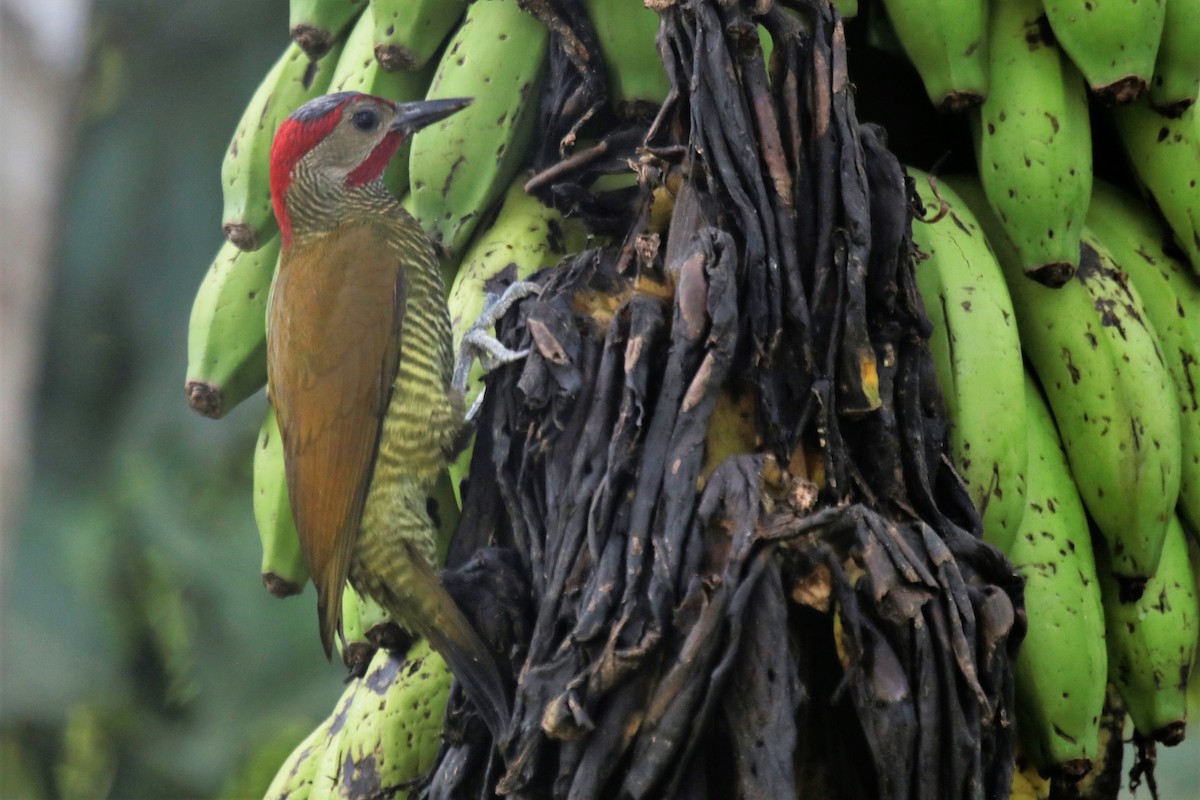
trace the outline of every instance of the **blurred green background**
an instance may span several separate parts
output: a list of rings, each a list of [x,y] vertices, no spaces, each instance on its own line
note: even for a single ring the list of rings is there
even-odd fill
[[[202,418],[189,410],[183,392],[187,323],[193,294],[221,242],[219,169],[231,133],[254,88],[288,42],[286,1],[194,0],[183,2],[101,0],[92,8],[80,125],[67,173],[52,255],[53,273],[36,389],[31,476],[6,543],[0,669],[0,795],[128,798],[250,796],[266,788],[237,785],[260,748],[271,770],[341,693],[342,667],[326,663],[316,635],[313,591],[283,602],[270,596],[259,583],[260,550],[251,510],[251,457],[266,401],[260,394],[218,422]]]
[[[251,512],[250,456],[266,400],[254,397],[218,423],[191,413],[183,394],[187,322],[193,293],[220,244],[219,164],[242,108],[287,41],[285,0],[176,0],[98,0],[88,27],[90,53],[78,95],[82,117],[69,162],[52,254],[53,275],[36,388],[31,468],[26,493],[6,539],[0,593],[0,797],[235,798],[260,796],[277,763],[330,708],[342,689],[342,668],[325,662],[318,644],[312,591],[285,602],[270,597],[258,582],[259,547]],[[1200,737],[1194,733],[1183,747],[1160,753],[1159,783],[1165,797],[1192,798],[1200,775]]]

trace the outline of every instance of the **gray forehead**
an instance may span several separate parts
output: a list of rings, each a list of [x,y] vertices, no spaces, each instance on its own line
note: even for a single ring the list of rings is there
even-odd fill
[[[288,115],[290,119],[302,122],[311,122],[324,117],[339,106],[360,94],[356,92],[339,92],[321,96],[307,102]]]

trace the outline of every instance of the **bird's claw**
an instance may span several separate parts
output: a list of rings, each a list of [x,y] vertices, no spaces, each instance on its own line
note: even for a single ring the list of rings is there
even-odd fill
[[[528,296],[540,294],[541,288],[538,284],[526,281],[519,281],[508,286],[502,294],[489,296],[479,317],[463,336],[455,366],[452,383],[454,389],[465,397],[472,364],[477,357],[486,373],[504,364],[512,363],[528,356],[528,349],[513,350],[505,346],[489,331],[516,303]],[[467,414],[467,421],[473,420],[482,404],[483,396],[482,390],[476,398]]]

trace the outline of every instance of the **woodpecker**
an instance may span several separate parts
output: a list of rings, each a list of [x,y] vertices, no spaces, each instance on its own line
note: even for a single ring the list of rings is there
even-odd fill
[[[407,136],[467,106],[469,98],[403,103],[345,91],[316,98],[293,112],[276,131],[271,154],[270,190],[282,237],[282,251],[268,307],[268,392],[281,429],[288,489],[300,542],[316,588],[320,638],[328,658],[341,623],[341,599],[345,582],[380,603],[398,623],[427,638],[460,680],[498,742],[509,719],[507,692],[493,656],[435,574],[435,529],[426,502],[439,474],[452,458],[464,424],[463,396],[453,383],[454,360],[450,318],[435,246],[382,183],[381,174]]]

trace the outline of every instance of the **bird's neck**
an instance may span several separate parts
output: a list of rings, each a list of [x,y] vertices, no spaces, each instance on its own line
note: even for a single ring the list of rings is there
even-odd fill
[[[383,184],[381,179],[350,187],[333,184],[299,165],[294,173],[292,182],[287,191],[285,212],[279,221],[285,247],[302,246],[328,233],[343,224],[368,217],[396,220],[407,217],[399,203]]]

